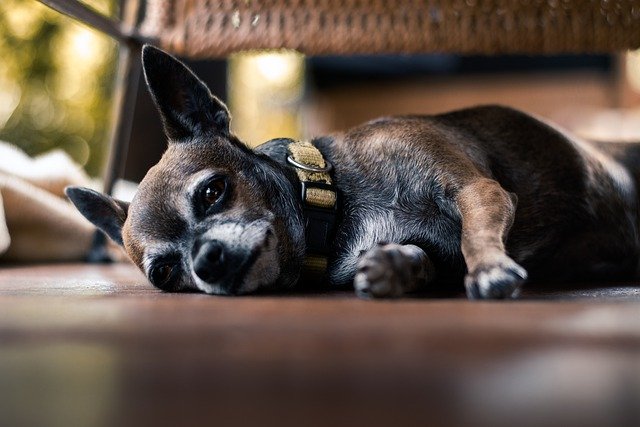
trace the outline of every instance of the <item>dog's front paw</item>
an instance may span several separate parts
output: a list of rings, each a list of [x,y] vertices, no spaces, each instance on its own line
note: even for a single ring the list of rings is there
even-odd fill
[[[489,264],[482,264],[469,273],[465,278],[465,283],[466,293],[469,299],[498,299],[515,298],[519,295],[521,286],[527,278],[527,271],[510,258],[504,255],[502,259],[496,262]]]
[[[411,256],[407,254],[403,246],[396,244],[378,244],[377,246],[363,254],[358,262],[356,275],[354,279],[354,285],[357,295],[364,298],[385,298],[402,296],[407,286],[411,284],[414,267]]]

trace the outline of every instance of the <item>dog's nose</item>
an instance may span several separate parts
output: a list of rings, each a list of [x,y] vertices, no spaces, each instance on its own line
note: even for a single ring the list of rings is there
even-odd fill
[[[214,241],[198,242],[194,245],[192,254],[194,271],[199,278],[206,282],[212,281],[218,278],[224,274],[224,267],[225,259],[224,248],[221,242],[213,240]]]
[[[209,263],[213,265],[222,261],[223,255],[222,245],[216,241],[211,242],[207,242],[200,248]]]

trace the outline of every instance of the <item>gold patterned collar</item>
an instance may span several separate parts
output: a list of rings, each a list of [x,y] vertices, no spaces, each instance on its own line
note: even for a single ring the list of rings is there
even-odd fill
[[[311,273],[325,273],[327,268],[327,261],[330,254],[332,243],[335,233],[335,223],[338,200],[338,193],[331,176],[332,166],[315,146],[308,141],[289,143],[288,148],[287,162],[294,167],[301,184],[301,196],[305,225],[306,254],[304,264],[305,270]]]

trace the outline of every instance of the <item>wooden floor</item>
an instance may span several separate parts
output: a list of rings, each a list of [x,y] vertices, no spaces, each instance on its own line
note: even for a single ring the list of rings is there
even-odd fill
[[[533,426],[640,426],[640,288],[630,287],[529,291],[523,300],[504,302],[470,302],[460,298],[419,299],[392,301],[361,301],[346,293],[229,298],[190,294],[166,294],[152,288],[132,266],[123,264],[107,266],[71,265],[0,268],[0,426],[249,425],[312,425]]]

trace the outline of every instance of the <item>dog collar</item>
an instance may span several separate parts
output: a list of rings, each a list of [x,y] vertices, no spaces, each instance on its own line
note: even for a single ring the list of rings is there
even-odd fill
[[[333,183],[331,176],[332,165],[325,159],[320,151],[308,141],[289,143],[288,148],[287,162],[294,167],[301,184],[301,197],[303,213],[305,220],[305,226],[306,254],[304,262],[304,269],[311,273],[325,273],[327,269],[327,261],[330,254],[331,245],[335,232],[335,223],[338,199],[337,189]]]

